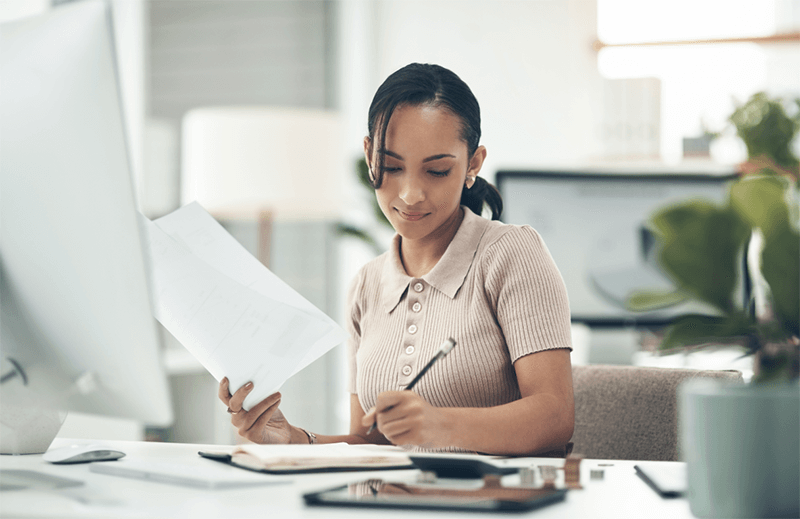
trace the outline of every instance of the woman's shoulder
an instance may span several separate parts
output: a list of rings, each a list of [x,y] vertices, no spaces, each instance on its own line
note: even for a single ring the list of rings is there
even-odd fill
[[[535,229],[528,225],[507,224],[496,220],[488,222],[486,230],[481,241],[480,249],[486,252],[500,253],[507,252],[517,252],[526,250],[544,248],[544,243],[540,235]]]
[[[548,288],[549,293],[563,292],[563,281],[559,271],[546,245],[539,233],[529,225],[514,225],[498,223],[488,227],[482,244],[478,251],[478,267],[487,286],[492,286],[498,289],[511,285],[529,287],[531,295],[540,293],[543,282]]]

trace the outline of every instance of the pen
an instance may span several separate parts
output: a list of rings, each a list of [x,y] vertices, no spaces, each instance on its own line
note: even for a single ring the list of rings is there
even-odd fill
[[[457,344],[453,338],[447,338],[442,344],[434,357],[431,359],[408,385],[404,390],[411,390],[427,371],[431,368],[434,363],[447,355]],[[377,425],[377,417],[376,419],[367,431],[367,435],[371,434],[375,429]]]

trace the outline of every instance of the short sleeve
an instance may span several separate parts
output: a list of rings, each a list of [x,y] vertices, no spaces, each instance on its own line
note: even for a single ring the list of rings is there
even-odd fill
[[[550,349],[564,348],[571,349],[570,311],[565,285],[556,265],[539,234],[529,226],[513,226],[488,247],[483,266],[487,292],[494,303],[497,321],[505,337],[512,363],[528,354]]]
[[[348,392],[355,395],[357,391],[356,377],[357,379],[357,354],[361,339],[362,293],[364,274],[363,268],[353,279],[350,284],[346,302],[348,311],[346,323],[346,328],[348,333],[347,346],[347,355],[348,375],[346,387]]]

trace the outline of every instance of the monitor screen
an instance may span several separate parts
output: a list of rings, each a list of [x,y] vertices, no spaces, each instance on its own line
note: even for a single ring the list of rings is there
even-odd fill
[[[0,103],[0,322],[3,377],[2,402],[138,419],[146,424],[165,425],[171,422],[171,403],[156,324],[152,314],[147,268],[127,151],[108,5],[100,0],[65,4],[44,14],[0,26],[0,76],[3,82]]]
[[[582,322],[596,326],[664,325],[677,315],[691,311],[710,313],[709,307],[691,302],[661,310],[642,313],[627,311],[624,305],[630,294],[637,289],[659,288],[668,289],[674,285],[658,268],[654,251],[655,239],[644,225],[656,211],[669,205],[697,197],[722,204],[726,199],[729,183],[734,177],[729,174],[655,173],[552,171],[500,171],[495,179],[504,201],[503,221],[514,224],[529,224],[541,235],[564,279],[569,297],[573,322]]]

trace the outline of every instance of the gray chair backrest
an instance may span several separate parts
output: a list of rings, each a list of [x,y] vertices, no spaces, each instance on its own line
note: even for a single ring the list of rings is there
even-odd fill
[[[742,373],[733,369],[724,371],[602,365],[573,366],[573,379],[575,403],[575,427],[572,441],[574,445],[573,452],[594,459],[660,460],[679,461],[678,450],[677,390],[680,383],[689,378],[704,377],[743,382]]]

